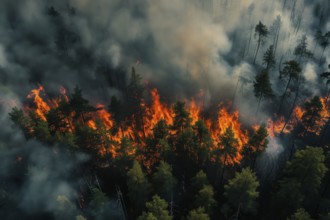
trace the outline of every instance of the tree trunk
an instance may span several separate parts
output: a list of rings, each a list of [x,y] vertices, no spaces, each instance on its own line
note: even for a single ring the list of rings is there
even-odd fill
[[[252,167],[252,171],[254,171],[257,157],[257,155],[255,155],[253,160]]]
[[[227,154],[225,154],[224,162],[222,171],[221,176],[220,182],[222,185],[223,182],[224,174],[226,166],[227,156]]]
[[[293,21],[295,16],[295,12],[296,4],[297,0],[294,0],[293,5],[291,12],[291,21]]]
[[[286,86],[286,88],[283,95],[282,96],[279,108],[279,112],[278,113],[282,112],[281,111],[282,105],[286,94],[291,81],[292,77],[290,77]]]
[[[313,216],[316,220],[318,216],[317,215],[317,214],[319,210],[319,208],[321,201],[324,197],[327,191],[330,184],[330,179],[329,177],[324,188],[318,201],[315,209],[313,215]]]
[[[256,116],[258,113],[260,104],[262,97],[262,93],[259,98],[257,107]]]
[[[323,140],[325,136],[327,130],[330,124],[330,116],[322,132],[322,134],[320,138],[319,144],[321,145],[323,142]]]
[[[286,4],[287,0],[284,0],[283,7],[282,11],[283,9],[284,11]]]
[[[240,203],[237,210],[236,215],[236,220],[238,220],[238,219],[240,212],[241,203]]]
[[[276,52],[278,40],[278,38],[280,34],[280,30],[281,26],[279,25],[277,29],[276,39],[274,47],[274,56],[276,60]]]
[[[322,59],[323,58],[326,47],[323,47],[322,53],[320,58],[319,63],[321,63]]]
[[[259,34],[259,37],[256,51],[254,59],[253,64],[255,64],[256,59],[259,49],[261,41],[260,36]]]
[[[247,50],[246,54],[248,55],[249,54],[249,50],[252,37],[253,30],[253,26],[251,24],[251,28],[250,35],[248,43]]]
[[[85,120],[84,113],[82,111],[81,116],[83,121],[83,125],[85,125],[86,121]]]
[[[303,136],[304,137],[308,131],[308,129],[313,125],[311,124],[316,124],[314,123],[313,122],[313,121],[317,112],[314,110],[309,124],[307,126],[304,131]]]
[[[234,106],[234,104],[235,100],[238,87],[240,79],[238,77],[237,83],[235,88],[233,97],[232,102],[232,107],[231,108],[235,107]]]
[[[290,110],[289,116],[288,117],[281,131],[282,134],[284,130],[289,121],[290,121],[291,117],[292,114],[295,107],[295,104],[298,98],[299,94],[300,82],[300,78],[302,77],[299,77],[298,82],[298,84],[295,98],[293,102],[293,104]]]
[[[295,146],[294,141],[294,139],[290,150],[289,159],[289,161],[291,161],[293,154]]]

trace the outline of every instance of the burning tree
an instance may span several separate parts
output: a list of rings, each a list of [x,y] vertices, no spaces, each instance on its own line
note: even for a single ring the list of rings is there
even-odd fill
[[[319,134],[321,128],[320,127],[320,123],[322,119],[321,111],[323,106],[321,101],[319,97],[318,96],[314,96],[310,101],[306,101],[304,105],[305,109],[305,111],[302,117],[302,124],[304,128],[304,131],[303,136],[305,136],[307,132],[313,132]]]

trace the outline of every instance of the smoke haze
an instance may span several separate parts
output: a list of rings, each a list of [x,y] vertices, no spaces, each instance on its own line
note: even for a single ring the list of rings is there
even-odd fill
[[[294,8],[291,1],[241,0],[190,0],[110,0],[55,0],[46,1],[38,0],[1,0],[0,7],[0,121],[2,125],[0,136],[1,159],[0,164],[0,176],[3,180],[10,177],[12,171],[12,163],[17,163],[17,157],[24,157],[24,162],[32,166],[22,186],[17,186],[14,197],[19,203],[19,208],[33,212],[37,210],[56,211],[56,199],[58,195],[65,195],[72,200],[77,197],[72,189],[77,182],[70,179],[70,173],[74,172],[74,167],[87,160],[86,156],[78,154],[73,158],[59,158],[52,152],[58,147],[46,147],[35,141],[26,142],[22,134],[13,129],[7,114],[13,106],[21,106],[30,90],[42,84],[49,96],[57,94],[61,86],[66,87],[70,93],[76,85],[83,89],[84,96],[94,104],[100,102],[108,105],[112,96],[121,97],[130,76],[130,70],[133,65],[149,86],[158,88],[161,97],[169,101],[189,99],[203,92],[206,105],[223,100],[231,100],[235,96],[234,107],[238,109],[246,122],[250,123],[250,118],[255,117],[255,107],[256,99],[253,94],[253,81],[255,76],[262,68],[262,56],[268,47],[273,44],[274,34],[270,35],[258,53],[256,65],[252,65],[257,42],[254,36],[254,27],[260,21],[270,28],[277,16],[280,16],[281,24],[276,54],[277,64],[271,71],[272,86],[277,95],[283,94],[284,84],[276,82],[284,61],[296,58],[293,53],[298,41],[305,34],[307,38],[308,49],[314,52],[314,59],[308,60],[303,67],[303,78],[314,86],[304,88],[311,94],[322,94],[318,75],[327,68],[330,58],[329,48],[325,51],[315,43],[314,36],[318,29],[324,33],[330,30],[330,4],[328,0],[299,0]],[[266,103],[259,120],[269,115]],[[267,151],[281,151],[280,146]],[[10,185],[0,187],[10,189]]]

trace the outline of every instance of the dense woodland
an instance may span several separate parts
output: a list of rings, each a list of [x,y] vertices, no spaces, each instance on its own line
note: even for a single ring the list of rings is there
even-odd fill
[[[330,219],[330,68],[329,59],[330,31],[326,29],[313,30],[314,38],[309,40],[306,34],[296,35],[301,32],[303,12],[295,8],[297,1],[285,1],[280,2],[282,11],[289,14],[294,27],[291,34],[297,36],[295,42],[284,53],[280,36],[282,21],[279,15],[268,26],[261,21],[252,22],[253,4],[247,9],[250,14],[248,32],[233,50],[239,59],[249,63],[255,70],[251,78],[241,75],[235,79],[227,98],[219,99],[216,94],[209,104],[205,104],[206,95],[201,93],[185,98],[170,97],[157,88],[158,84],[143,78],[143,72],[139,72],[139,60],[133,65],[125,66],[130,70],[111,68],[100,61],[94,70],[101,79],[120,92],[101,102],[96,97],[94,101],[83,86],[89,83],[70,82],[72,87],[56,87],[59,92],[48,92],[49,81],[31,79],[32,89],[5,114],[12,121],[8,126],[16,134],[24,136],[24,144],[16,146],[0,144],[0,154],[11,159],[2,166],[10,170],[6,175],[0,172],[0,211],[0,219],[116,219],[161,220],[256,219],[284,219],[293,220]],[[86,65],[94,65],[92,55],[80,45],[80,37],[63,19],[65,13],[72,17],[80,12],[71,6],[64,13],[53,6],[47,6],[43,13],[55,28],[53,41],[58,60],[80,70]],[[249,102],[249,110],[253,112],[252,116],[241,109],[238,102],[244,98],[244,88],[252,92],[253,102]],[[317,77],[312,84],[305,76],[306,68],[310,63],[317,67]],[[326,16],[319,6],[314,6],[315,13],[320,15],[320,25]],[[42,208],[34,200],[42,200],[45,193],[47,198]],[[18,189],[28,189],[23,198]],[[139,17],[143,13],[136,8],[134,12]],[[317,82],[318,92],[312,91]],[[72,57],[72,50],[80,56]],[[33,208],[24,207],[29,202]],[[100,90],[105,91],[102,83]]]

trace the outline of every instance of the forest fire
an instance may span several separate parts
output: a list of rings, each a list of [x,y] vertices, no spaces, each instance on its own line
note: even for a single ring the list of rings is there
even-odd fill
[[[0,67],[0,119],[2,126],[0,137],[1,162],[0,167],[0,219],[124,219],[205,220],[228,219],[325,219],[329,218],[330,184],[330,38],[330,0],[276,1],[248,0],[189,0],[93,1],[71,0],[46,1],[34,0],[5,0],[0,3],[1,18]]]
[[[160,120],[164,120],[168,126],[173,125],[175,113],[172,106],[162,103],[157,89],[150,89],[151,101],[150,106],[142,101],[141,107],[146,111],[143,115],[143,131],[134,132],[137,128],[133,122],[124,126],[120,125],[117,132],[108,132],[106,135],[112,144],[106,144],[99,151],[100,155],[105,155],[106,151],[114,157],[118,155],[117,148],[115,143],[120,144],[124,137],[131,139],[134,143],[137,139],[140,144],[145,145],[145,138],[150,137],[153,133],[153,128]],[[214,123],[209,119],[203,119],[210,131],[213,142],[214,150],[222,146],[218,146],[219,137],[225,133],[229,127],[232,131],[237,142],[236,157],[227,158],[226,164],[235,164],[240,163],[242,157],[241,153],[244,146],[248,143],[249,139],[248,132],[242,128],[242,125],[239,121],[239,112],[235,111],[230,113],[225,106],[220,106],[217,115],[217,119]],[[268,119],[266,127],[270,139],[282,133],[288,134],[300,123],[305,111],[299,105],[293,109],[292,116],[286,121],[283,116],[279,117],[275,116],[276,120]],[[90,129],[97,131],[100,123],[108,131],[115,127],[116,125],[111,114],[106,109],[104,104],[96,104],[94,112],[88,113],[88,119],[86,123]],[[43,121],[47,122],[47,113],[52,109],[58,108],[60,103],[57,99],[45,100],[41,97],[41,92],[45,90],[41,85],[37,89],[33,89],[26,98],[32,99],[35,105],[34,112]],[[197,121],[201,119],[200,115],[202,110],[202,106],[197,104],[193,99],[187,104],[187,110],[191,119],[191,125],[194,125]],[[324,126],[329,116],[329,111],[326,107],[325,103],[325,99],[321,98],[322,108],[321,114],[322,119],[317,122],[319,127]],[[66,95],[65,87],[60,87],[61,100],[68,103],[70,98]],[[252,128],[256,131],[261,126],[253,124]],[[314,133],[319,134],[319,130]],[[67,122],[71,124],[72,122]],[[73,128],[71,132],[75,129]]]

